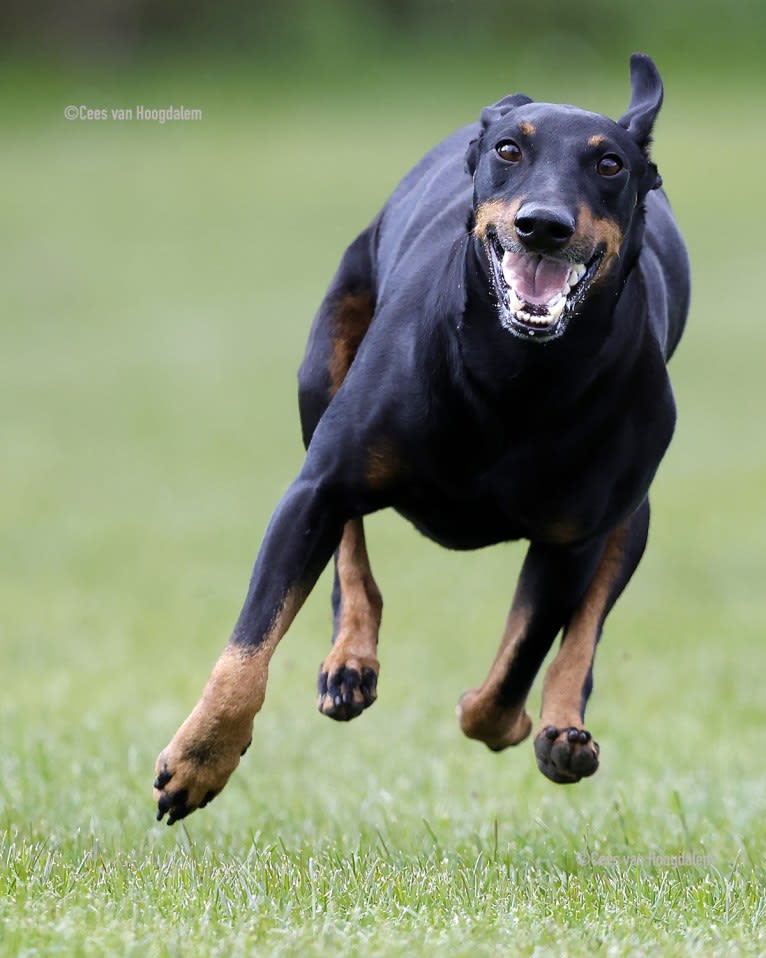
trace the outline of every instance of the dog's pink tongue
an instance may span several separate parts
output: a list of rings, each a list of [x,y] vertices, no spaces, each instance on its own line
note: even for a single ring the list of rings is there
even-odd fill
[[[533,304],[544,304],[551,300],[556,294],[567,289],[566,281],[570,268],[569,264],[534,254],[505,252],[502,262],[503,273],[507,284],[512,288],[520,299]]]

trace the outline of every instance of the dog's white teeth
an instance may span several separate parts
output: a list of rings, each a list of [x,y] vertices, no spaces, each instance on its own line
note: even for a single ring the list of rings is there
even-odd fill
[[[567,284],[570,289],[578,283],[582,279],[585,274],[586,270],[585,264],[574,264],[571,268],[567,277]]]
[[[549,321],[552,322],[558,320],[565,308],[566,304],[566,297],[560,296],[555,303],[548,303]]]
[[[537,326],[548,326],[558,317],[551,315],[542,316],[538,315],[533,315],[524,310],[516,310],[516,318],[530,324]]]
[[[567,299],[564,292],[560,291],[549,301],[545,305],[545,312],[541,314],[536,311],[530,313],[528,304],[517,295],[513,288],[509,287],[507,291],[510,310],[518,320],[530,325],[541,327],[549,326],[556,323],[566,308]]]
[[[587,270],[586,264],[578,263],[570,266],[563,287],[555,292],[551,299],[544,303],[531,303],[523,300],[508,281],[509,277],[504,274],[506,281],[507,304],[511,314],[518,322],[523,323],[528,327],[536,327],[541,330],[546,327],[554,327],[559,321],[567,308],[568,298],[572,289],[585,277]],[[529,335],[534,335],[535,330],[528,329]]]

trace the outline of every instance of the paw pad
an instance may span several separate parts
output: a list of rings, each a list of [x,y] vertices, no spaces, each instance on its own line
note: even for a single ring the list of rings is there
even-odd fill
[[[594,774],[599,764],[599,747],[587,730],[576,727],[559,728],[549,724],[538,734],[535,741],[535,750],[538,766],[543,774],[554,782],[561,784],[578,782],[581,778]]]
[[[324,664],[319,668],[317,709],[325,715],[339,721],[347,721],[356,717],[365,709],[372,705],[377,697],[377,673],[373,668],[364,666],[359,669],[351,666],[342,665],[334,670],[325,670]]]

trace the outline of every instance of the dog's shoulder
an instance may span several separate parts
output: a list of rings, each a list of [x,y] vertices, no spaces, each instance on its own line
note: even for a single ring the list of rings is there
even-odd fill
[[[420,196],[425,185],[433,197],[448,194],[458,182],[470,186],[471,178],[465,166],[465,156],[469,143],[480,134],[480,123],[472,123],[457,129],[428,150],[400,180],[385,205],[384,212],[387,218],[396,217],[398,209]]]
[[[390,298],[409,294],[410,289],[438,288],[451,264],[460,258],[462,246],[472,227],[472,179],[465,167],[465,153],[469,143],[478,133],[478,124],[472,124],[456,131],[431,149],[402,179],[384,206],[380,216],[376,252],[377,300],[380,305]],[[423,282],[425,276],[431,277],[428,283]]]
[[[640,268],[643,279],[650,323],[667,359],[672,355],[681,337],[685,323],[690,299],[690,265],[686,247],[664,191],[658,190],[649,194],[646,199],[646,229],[639,260]]]

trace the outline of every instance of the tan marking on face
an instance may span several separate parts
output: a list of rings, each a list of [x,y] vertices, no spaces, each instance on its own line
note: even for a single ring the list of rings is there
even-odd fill
[[[398,450],[390,440],[379,440],[368,449],[367,456],[367,466],[365,474],[365,480],[370,487],[377,490],[384,488],[402,474],[401,461]]]
[[[488,240],[488,231],[493,227],[500,239],[504,238],[508,241],[515,239],[514,225],[515,219],[524,197],[520,197],[510,201],[497,198],[482,203],[477,209],[474,233],[479,240],[486,244]]]
[[[340,387],[372,320],[374,312],[374,302],[371,293],[365,291],[360,293],[349,293],[338,300],[332,319],[333,346],[328,366],[330,378],[330,396],[334,395]]]
[[[461,698],[457,708],[457,713],[463,733],[468,737],[482,741],[491,748],[498,749],[517,744],[529,735],[533,724],[521,701],[505,709],[498,706],[498,695],[527,630],[531,611],[516,598],[507,619],[502,639],[495,659],[484,682],[479,688],[468,691]]]
[[[364,669],[370,668],[378,675],[380,665],[376,654],[379,628],[382,614],[382,597],[373,576],[367,553],[362,520],[358,517],[346,523],[339,548],[337,570],[341,595],[339,620],[332,650],[322,664],[321,671],[334,675],[341,667],[356,669],[361,676]],[[318,702],[319,710],[332,709],[333,702]]]
[[[605,137],[601,134],[595,134],[588,139],[588,145],[591,147],[598,147],[604,144],[606,141]]]
[[[536,132],[536,126],[532,123],[528,121],[523,121],[519,124],[519,128],[522,134],[526,136],[533,136]]]
[[[618,258],[623,238],[623,233],[617,224],[611,219],[596,217],[586,205],[580,205],[576,230],[572,243],[594,250],[598,247],[604,247],[604,255],[594,281],[596,282],[610,271]]]
[[[612,532],[593,580],[580,606],[574,615],[566,631],[559,650],[544,679],[540,729],[552,725],[558,728],[579,727],[582,721],[582,692],[594,657],[599,631],[604,618],[611,591],[620,573],[624,556],[624,547],[631,520],[627,521]]]

